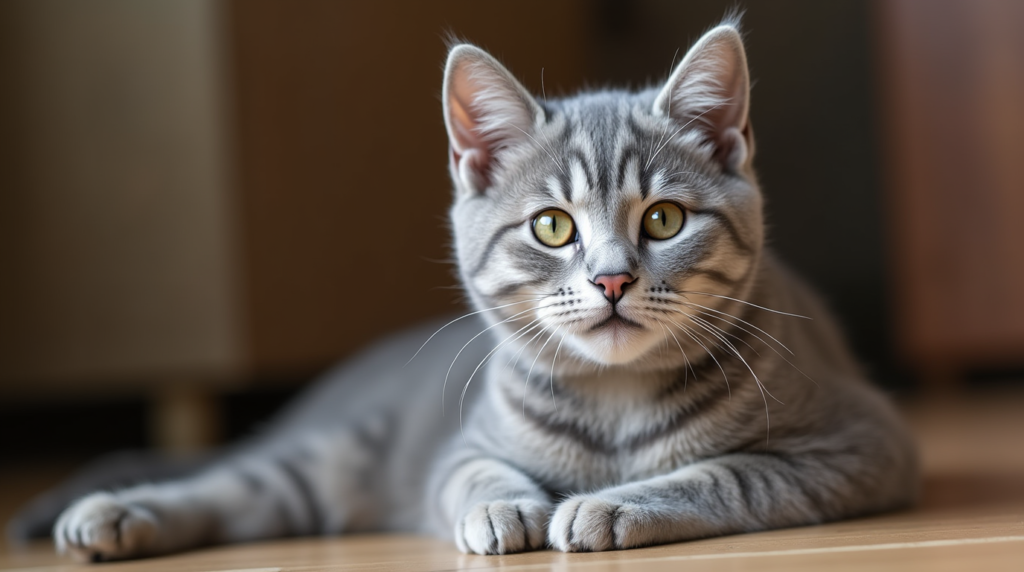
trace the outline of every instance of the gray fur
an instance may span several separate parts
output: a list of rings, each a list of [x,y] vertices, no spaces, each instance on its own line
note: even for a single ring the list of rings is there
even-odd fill
[[[205,544],[293,535],[379,530],[426,532],[452,538],[465,553],[501,554],[550,546],[567,551],[620,549],[739,532],[823,522],[898,507],[913,502],[917,485],[916,457],[910,439],[890,404],[867,383],[819,300],[765,251],[761,196],[752,170],[753,138],[747,118],[749,85],[743,48],[734,27],[726,23],[702,37],[662,88],[641,92],[600,91],[555,101],[536,102],[492,57],[468,44],[453,47],[446,70],[444,99],[455,193],[451,217],[462,282],[478,313],[443,328],[407,367],[402,365],[437,328],[436,324],[397,336],[333,372],[287,410],[264,436],[233,451],[219,463],[188,479],[92,494],[64,512],[54,529],[58,547],[82,557],[106,559],[165,553]],[[573,216],[580,239],[558,249],[545,246],[532,236],[532,217],[553,207]],[[659,242],[642,235],[641,220],[647,207],[666,199],[685,207],[686,221],[678,236]],[[611,305],[593,279],[623,272],[636,278]]]

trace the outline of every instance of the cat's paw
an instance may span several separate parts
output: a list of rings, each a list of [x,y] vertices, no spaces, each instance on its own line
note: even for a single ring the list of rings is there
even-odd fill
[[[601,551],[636,547],[646,545],[651,543],[644,533],[643,507],[597,496],[584,495],[570,498],[560,504],[556,509],[549,525],[549,543],[556,549],[567,552]]]
[[[81,561],[103,561],[127,558],[145,554],[155,541],[158,525],[155,516],[145,508],[117,500],[116,496],[108,493],[95,493],[78,501],[65,510],[57,521],[53,532],[58,552],[71,555]]]
[[[485,502],[479,503],[469,509],[458,521],[455,528],[455,538],[458,549],[465,553],[488,554],[506,554],[526,551],[542,547],[545,541],[545,526],[550,508],[547,504],[528,499]]]

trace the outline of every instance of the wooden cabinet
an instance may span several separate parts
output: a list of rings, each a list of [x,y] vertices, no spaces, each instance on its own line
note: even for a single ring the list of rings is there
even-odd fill
[[[893,0],[876,3],[879,28],[879,53],[886,148],[889,241],[898,337],[902,353],[914,366],[937,379],[953,379],[968,369],[1024,366],[1024,86],[1024,3],[996,0],[930,0]]]

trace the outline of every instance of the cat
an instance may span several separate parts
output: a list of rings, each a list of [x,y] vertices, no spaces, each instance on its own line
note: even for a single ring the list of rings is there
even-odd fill
[[[450,212],[459,276],[474,310],[464,317],[399,334],[328,374],[259,435],[188,477],[89,494],[67,507],[52,529],[58,550],[86,560],[109,560],[163,554],[215,543],[358,531],[412,531],[449,537],[465,553],[504,554],[544,548],[575,552],[624,549],[726,534],[818,523],[907,506],[917,495],[918,471],[914,445],[892,405],[867,382],[821,302],[766,249],[761,194],[753,169],[754,139],[749,117],[750,81],[738,22],[728,20],[702,35],[661,86],[638,92],[603,90],[552,100],[534,98],[495,58],[471,44],[452,45],[444,73],[442,98],[455,200]]]

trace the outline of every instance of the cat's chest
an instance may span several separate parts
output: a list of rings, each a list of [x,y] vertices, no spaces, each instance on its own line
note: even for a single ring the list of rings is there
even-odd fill
[[[710,428],[702,413],[664,404],[649,404],[641,401],[600,404],[575,402],[560,398],[515,400],[507,392],[494,404],[493,419],[502,419],[500,434],[495,435],[500,454],[553,491],[566,492],[585,490],[639,480],[668,473],[712,453],[718,445],[706,437]]]

